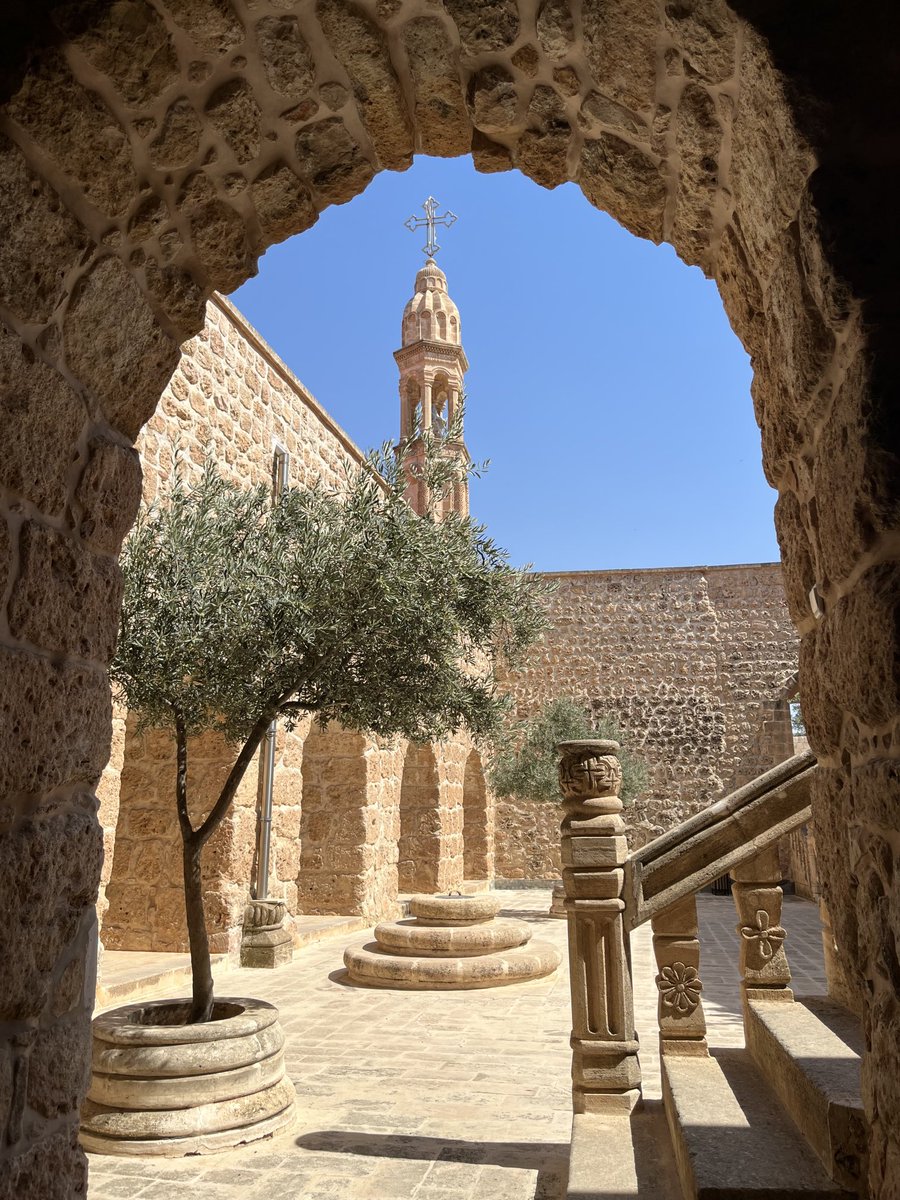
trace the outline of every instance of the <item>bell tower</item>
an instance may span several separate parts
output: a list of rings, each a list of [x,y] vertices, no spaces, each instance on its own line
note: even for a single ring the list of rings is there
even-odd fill
[[[421,516],[431,507],[439,517],[454,512],[469,515],[467,467],[471,461],[462,436],[462,402],[464,377],[469,365],[461,341],[459,311],[448,295],[446,276],[433,258],[439,247],[435,239],[436,224],[451,224],[457,218],[451,213],[436,217],[437,202],[430,196],[424,205],[426,218],[411,217],[406,224],[410,229],[427,226],[426,263],[417,273],[414,293],[403,311],[400,348],[393,353],[399,369],[400,417],[400,442],[408,447],[409,477],[407,496],[413,509]],[[423,436],[433,436],[442,455],[457,459],[461,470],[439,499],[430,496],[418,470],[424,459]]]

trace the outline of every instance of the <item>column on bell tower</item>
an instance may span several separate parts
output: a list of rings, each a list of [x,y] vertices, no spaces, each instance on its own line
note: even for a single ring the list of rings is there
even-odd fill
[[[405,307],[402,323],[401,348],[393,353],[399,369],[400,415],[400,443],[407,445],[409,478],[407,496],[412,507],[421,516],[431,507],[439,517],[454,511],[468,516],[468,483],[465,469],[470,461],[460,428],[453,429],[454,422],[460,415],[460,403],[464,390],[464,377],[469,365],[462,344],[458,309],[448,295],[446,276],[431,257],[417,273],[414,294]],[[417,471],[424,458],[422,435],[428,431],[440,444],[441,453],[460,461],[459,479],[439,498],[430,496]]]

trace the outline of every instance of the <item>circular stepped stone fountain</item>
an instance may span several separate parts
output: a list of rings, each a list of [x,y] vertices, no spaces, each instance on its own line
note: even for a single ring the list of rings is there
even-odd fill
[[[524,921],[496,917],[503,904],[502,897],[484,894],[469,896],[418,895],[410,901],[411,920],[380,923],[375,929],[375,941],[360,947],[348,947],[343,956],[351,981],[371,986],[413,989],[458,990],[503,986],[549,975],[560,965],[561,955],[550,944],[531,941],[531,929]]]

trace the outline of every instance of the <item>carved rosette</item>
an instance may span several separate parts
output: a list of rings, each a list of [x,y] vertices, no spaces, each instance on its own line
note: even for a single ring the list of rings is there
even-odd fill
[[[670,965],[662,967],[659,974],[654,978],[660,993],[661,1004],[666,1009],[670,1009],[676,1014],[686,1016],[693,1012],[699,1004],[702,985],[697,969],[681,962],[675,962]]]
[[[700,946],[695,895],[689,895],[652,918],[653,948],[658,970],[655,980],[658,991],[659,1046],[661,1054],[703,1056],[708,1054],[705,1017],[701,1000],[703,986],[700,977]]]
[[[732,869],[732,895],[738,915],[737,931],[740,937],[740,968],[744,992],[752,994],[759,989],[770,997],[778,994],[787,999],[793,998],[790,988],[791,973],[785,951],[786,932],[781,923],[782,903],[781,870],[776,847],[769,847]]]
[[[764,909],[758,909],[755,914],[755,921],[753,925],[738,926],[738,931],[744,940],[755,940],[758,944],[758,952],[762,960],[771,960],[786,937],[786,932],[783,927],[771,924],[769,915]]]

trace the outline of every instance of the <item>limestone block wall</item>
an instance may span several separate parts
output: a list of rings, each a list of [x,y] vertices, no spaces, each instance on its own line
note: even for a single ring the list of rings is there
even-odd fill
[[[108,949],[183,951],[187,945],[182,879],[181,843],[174,798],[176,764],[173,740],[164,731],[137,732],[134,717],[128,719],[125,760],[122,772],[119,811],[107,898],[108,906],[102,930],[103,944]],[[246,903],[256,830],[256,774],[251,767],[240,786],[232,809],[203,851],[204,893],[211,948],[215,952],[233,952],[238,949],[243,907]],[[188,773],[188,785],[192,819],[196,825],[211,809],[234,758],[218,735],[207,734],[191,742]]]
[[[438,891],[439,866],[441,861],[442,815],[439,805],[439,787],[437,765],[431,746],[410,744],[404,758],[400,789],[400,832],[398,852],[398,873],[400,891],[407,893]]]
[[[206,305],[204,327],[185,344],[181,358],[153,414],[136,441],[144,474],[143,497],[146,503],[155,499],[170,473],[177,447],[187,467],[199,465],[208,450],[222,472],[245,484],[272,483],[273,448],[277,442],[290,453],[290,480],[293,485],[308,485],[321,478],[327,485],[341,487],[345,463],[362,461],[361,451],[227,298],[215,294]]]
[[[466,756],[462,784],[462,815],[463,873],[464,879],[479,881],[492,879],[494,875],[496,835],[495,816],[495,802],[487,787],[482,759],[479,750],[472,748]]]
[[[326,729],[312,728],[303,750],[297,912],[362,914],[372,921],[396,915],[398,894],[416,891],[438,891],[459,886],[463,880],[463,803],[465,765],[474,750],[464,734],[432,746],[367,737],[331,725]]]
[[[541,802],[531,802],[505,797],[495,801],[495,870],[497,878],[504,880],[558,880],[561,876],[560,849],[560,831],[561,811],[557,805]]]
[[[780,564],[758,565],[564,573],[549,576],[557,586],[549,601],[550,627],[542,643],[532,649],[521,667],[503,676],[522,716],[535,712],[547,697],[570,696],[598,715],[612,715],[628,742],[648,763],[648,787],[627,812],[631,845],[639,846],[711,802],[729,786],[738,765],[759,736],[763,705],[775,703],[797,671],[798,640],[786,607]],[[497,807],[497,875],[507,878],[558,876],[558,819],[552,807],[503,799]],[[761,753],[769,765],[791,754],[767,743]]]
[[[361,461],[361,452],[228,300],[216,295],[207,304],[204,326],[188,343],[155,413],[136,442],[143,469],[143,501],[149,504],[164,492],[177,455],[189,476],[209,453],[223,472],[244,484],[270,484],[276,443],[290,453],[290,482],[305,486],[318,479],[340,487],[346,461]],[[173,784],[174,765],[168,739],[139,738],[131,721],[122,746],[112,755],[100,784],[105,834],[104,882],[114,877],[112,913],[107,917],[105,897],[100,899],[101,937],[108,949],[183,950],[186,944]],[[254,868],[257,756],[248,770],[234,811],[204,853],[204,877],[212,946],[217,951],[234,951],[239,944],[242,916]],[[287,899],[290,912],[297,912],[302,753],[307,724],[293,732],[279,731],[275,774],[271,894]],[[231,765],[235,752],[220,739],[203,738],[188,749],[202,808]],[[149,808],[154,810],[153,828],[166,826],[162,840],[138,846],[146,832]]]

